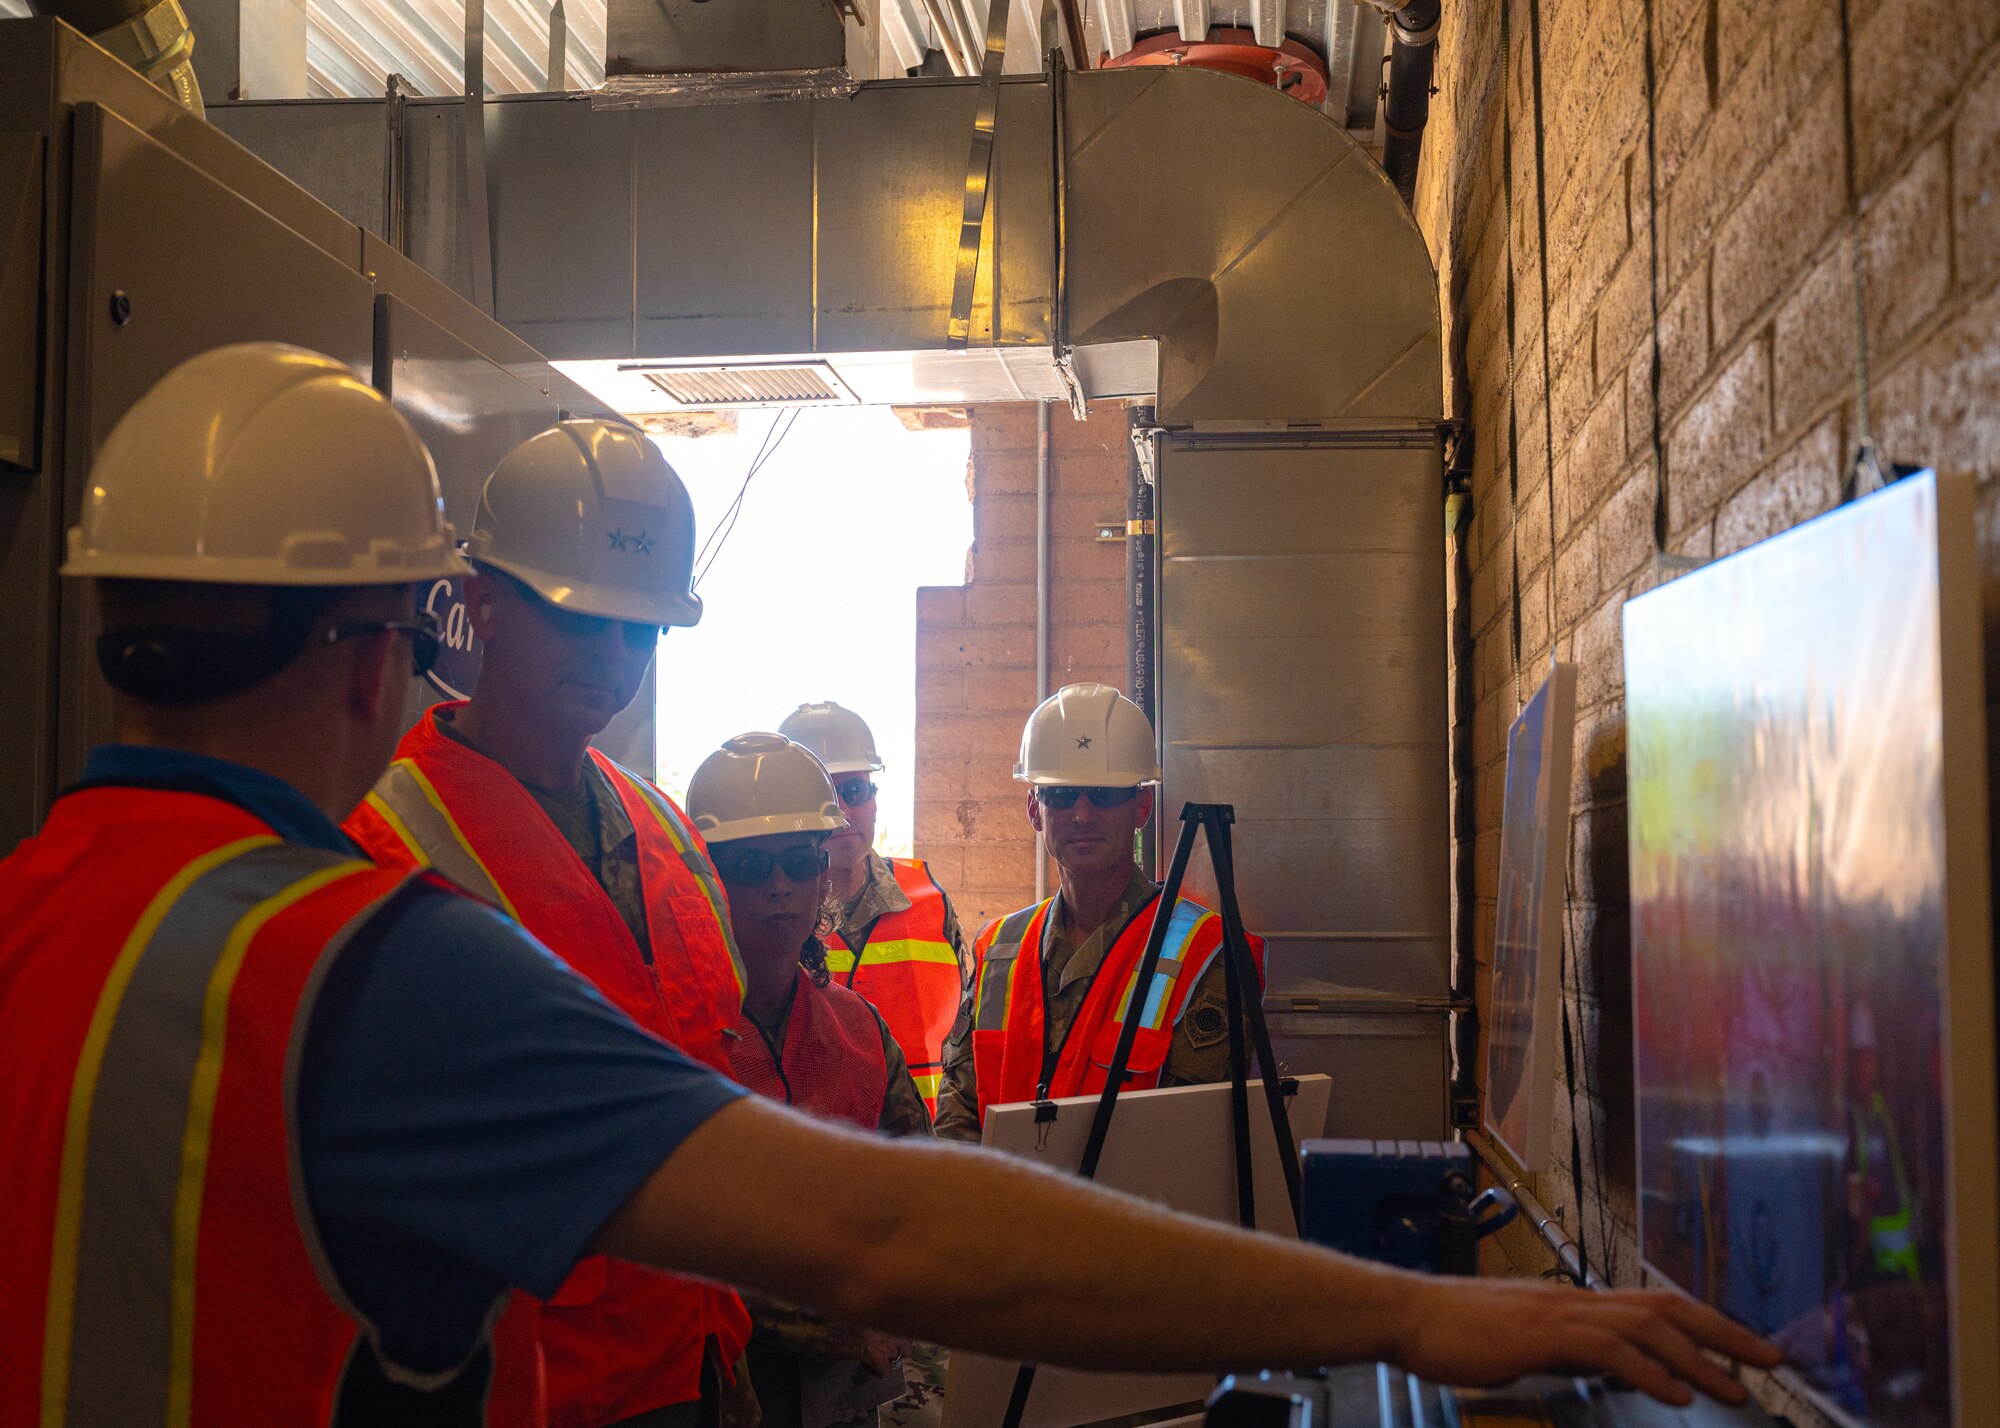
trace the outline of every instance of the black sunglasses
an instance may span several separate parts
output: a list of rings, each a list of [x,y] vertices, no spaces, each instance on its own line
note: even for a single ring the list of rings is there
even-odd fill
[[[346,639],[362,637],[382,632],[405,633],[411,637],[413,677],[421,678],[433,667],[442,647],[442,628],[432,616],[421,615],[416,619],[367,621],[337,624],[328,628],[323,636],[324,642],[330,645]]]
[[[1035,797],[1046,809],[1069,810],[1074,808],[1079,798],[1084,796],[1097,809],[1104,810],[1122,806],[1134,800],[1140,791],[1137,787],[1092,787],[1061,786],[1057,787],[1037,787]]]
[[[830,865],[829,855],[821,846],[816,845],[793,845],[777,855],[758,848],[729,849],[725,847],[712,849],[711,854],[717,870],[726,882],[750,889],[761,887],[768,883],[775,871],[782,870],[787,879],[794,883],[814,882]]]
[[[864,778],[851,778],[835,784],[835,791],[841,803],[851,807],[858,807],[877,796],[878,789],[875,783]]]

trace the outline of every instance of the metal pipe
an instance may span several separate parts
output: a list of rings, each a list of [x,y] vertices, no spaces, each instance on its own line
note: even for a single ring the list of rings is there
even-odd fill
[[[1382,165],[1406,203],[1412,203],[1424,129],[1427,123],[1441,12],[1442,0],[1368,0],[1388,17],[1393,41],[1383,118],[1385,137]]]
[[[407,256],[409,247],[407,228],[407,188],[405,154],[406,91],[400,74],[392,73],[387,76],[385,86],[385,143],[383,181],[383,210],[385,237],[390,245]]]
[[[35,11],[68,23],[198,116],[205,115],[203,100],[191,59],[195,36],[177,0],[32,0]]]
[[[1130,438],[1128,456],[1126,554],[1126,585],[1128,592],[1128,661],[1127,694],[1158,730],[1154,680],[1155,591],[1153,558],[1154,536],[1154,494],[1141,453],[1141,443],[1153,440],[1154,409],[1149,405],[1129,408]],[[1140,864],[1150,877],[1156,865],[1159,809],[1156,805],[1155,816],[1140,831]]]
[[[1575,1243],[1536,1196],[1519,1173],[1511,1167],[1482,1132],[1468,1130],[1463,1133],[1466,1141],[1497,1180],[1513,1195],[1523,1214],[1572,1280],[1590,1289],[1599,1290],[1609,1287],[1594,1271],[1583,1265]]]
[[[968,57],[952,15],[948,12],[943,0],[924,0],[925,8],[932,25],[936,30],[940,49],[944,54],[953,74],[963,77],[970,77],[978,72]]]
[[[1037,705],[1050,694],[1050,521],[1052,465],[1050,404],[1044,401],[1037,404],[1036,647],[1036,699]],[[1047,854],[1044,840],[1037,834],[1036,897],[1038,902],[1047,897]]]

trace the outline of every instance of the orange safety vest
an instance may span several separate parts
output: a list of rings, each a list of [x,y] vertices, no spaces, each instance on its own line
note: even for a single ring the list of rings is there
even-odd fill
[[[820,988],[803,968],[799,969],[780,1059],[774,1059],[763,1035],[745,1014],[730,1045],[730,1074],[748,1089],[820,1116],[872,1130],[878,1129],[890,1078],[877,1020],[861,997],[834,983]]]
[[[874,923],[858,956],[836,932],[827,938],[827,964],[836,981],[860,994],[877,1008],[901,1051],[924,1102],[934,1116],[942,1066],[942,1047],[957,1014],[965,984],[956,949],[946,935],[946,898],[921,859],[888,859],[895,880],[912,905],[903,911],[885,914]]]
[[[1157,892],[1113,941],[1059,1050],[1054,1074],[1045,1088],[1039,1083],[1046,1050],[1042,962],[1043,937],[1056,898],[1008,915],[984,929],[975,943],[974,1019],[971,1034],[980,1121],[990,1105],[1090,1094],[1103,1089],[1159,901]],[[1173,909],[1153,982],[1142,1003],[1140,1022],[1128,1060],[1125,1090],[1157,1087],[1178,1025],[1189,998],[1223,947],[1223,926],[1219,915],[1184,897]],[[1261,937],[1249,938],[1261,986],[1264,946]]]
[[[330,1276],[309,1211],[296,1143],[295,1062],[323,976],[360,928],[423,880],[331,852],[286,843],[250,811],[204,793],[93,786],[61,797],[43,829],[0,865],[0,1140],[0,1214],[8,1228],[0,1246],[0,1423],[56,1425],[346,1425],[369,1413],[361,1382],[383,1383],[362,1325]],[[434,1422],[534,1424],[540,1420],[531,1361],[495,1382],[485,1394],[441,1392]],[[483,1342],[471,1360],[483,1374],[492,1360]],[[457,1370],[414,1386],[445,1388]]]
[[[648,782],[592,750],[635,829],[649,947],[641,949],[609,895],[525,787],[500,765],[436,728],[438,711],[463,705],[437,705],[405,736],[388,771],[345,824],[348,834],[380,863],[429,866],[516,919],[639,1025],[718,1071],[730,1069],[725,1037],[740,1015],[743,975],[729,925],[725,895],[698,833],[673,801]],[[539,1312],[552,1428],[588,1428],[698,1398],[705,1341],[715,1338],[723,1364],[733,1364],[749,1340],[750,1317],[733,1290],[598,1256],[588,1256]],[[526,1296],[517,1296],[509,1317],[537,1312]]]

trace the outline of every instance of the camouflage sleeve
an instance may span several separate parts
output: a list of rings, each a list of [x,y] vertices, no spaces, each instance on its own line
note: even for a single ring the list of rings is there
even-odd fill
[[[752,1317],[752,1343],[759,1347],[777,1349],[799,1357],[827,1360],[859,1360],[866,1351],[865,1335],[859,1328],[836,1324],[809,1310],[750,1292],[739,1291]]]
[[[1171,1044],[1160,1084],[1164,1086],[1220,1083],[1230,1078],[1226,971],[1223,959],[1218,955],[1191,993]]]
[[[906,1060],[878,1010],[870,1004],[869,1009],[876,1019],[888,1070],[888,1082],[877,1128],[890,1137],[930,1137],[933,1132],[931,1116],[908,1068]]]
[[[935,1131],[938,1137],[977,1144],[981,1138],[975,1070],[970,1037],[977,976],[966,985],[958,1015],[942,1049],[942,1062]]]

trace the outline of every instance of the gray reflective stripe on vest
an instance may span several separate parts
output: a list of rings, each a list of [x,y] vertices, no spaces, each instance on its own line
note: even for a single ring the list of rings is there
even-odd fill
[[[1045,902],[1003,918],[982,960],[974,1026],[982,1030],[999,1030],[1005,1027],[1011,992],[1012,976],[1030,926],[1037,915],[1051,904]]]
[[[268,920],[319,889],[371,866],[330,852],[265,842],[203,873],[172,905],[141,949],[110,1022],[89,1104],[68,1333],[67,1392],[58,1421],[70,1424],[186,1424],[191,1404],[196,1245],[229,1000],[244,949]]]
[[[380,800],[402,825],[396,832],[406,843],[415,840],[411,852],[431,868],[473,896],[515,915],[511,904],[462,835],[450,814],[433,798],[420,773],[406,760],[398,760],[387,770],[370,795],[369,802]]]

